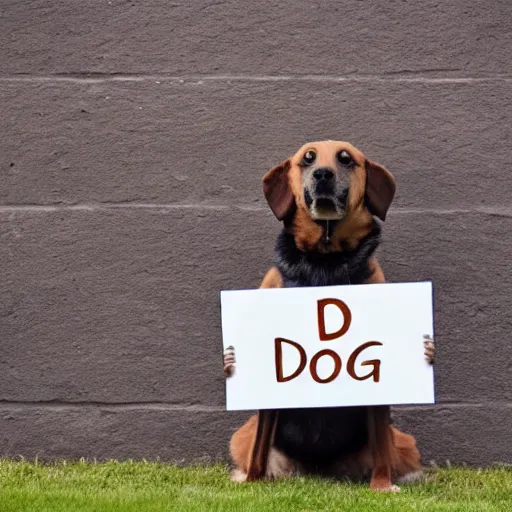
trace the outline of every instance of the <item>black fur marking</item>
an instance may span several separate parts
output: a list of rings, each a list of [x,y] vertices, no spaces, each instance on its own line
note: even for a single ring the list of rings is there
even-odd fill
[[[311,409],[281,409],[276,431],[275,446],[293,459],[300,462],[311,471],[320,471],[330,464],[346,455],[360,451],[368,443],[367,417],[368,407],[335,407]],[[278,269],[282,275],[284,287],[326,286],[363,283],[372,274],[368,262],[379,244],[381,228],[375,220],[370,233],[361,240],[357,248],[351,251],[325,253],[300,251],[297,247],[293,235],[284,231],[278,237],[276,248]]]
[[[300,250],[296,245],[293,235],[285,231],[281,232],[278,238],[276,247],[277,261],[277,267],[283,278],[283,287],[325,286],[363,283],[371,274],[369,261],[379,244],[381,228],[375,220],[372,229],[368,235],[361,240],[357,248],[351,251],[323,253],[310,251],[306,252]]]
[[[288,409],[280,410],[274,443],[275,447],[293,459],[299,461],[312,471],[321,471],[322,467],[339,459],[344,455],[356,453],[364,447],[368,440],[367,419],[367,407],[345,407],[343,408]]]

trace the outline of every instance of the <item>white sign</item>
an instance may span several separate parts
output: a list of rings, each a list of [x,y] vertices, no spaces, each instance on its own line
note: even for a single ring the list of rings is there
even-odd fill
[[[226,380],[227,410],[279,409],[288,408],[367,405],[435,403],[433,369],[424,358],[423,335],[433,335],[432,282],[379,284],[321,287],[221,291],[223,344],[225,349],[230,346],[235,348],[236,366],[235,374]]]

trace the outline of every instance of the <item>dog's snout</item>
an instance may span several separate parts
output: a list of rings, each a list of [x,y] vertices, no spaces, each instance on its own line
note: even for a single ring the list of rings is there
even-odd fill
[[[327,168],[319,168],[313,171],[313,176],[316,180],[321,181],[321,180],[326,181],[330,181],[334,179],[334,173],[331,169]]]

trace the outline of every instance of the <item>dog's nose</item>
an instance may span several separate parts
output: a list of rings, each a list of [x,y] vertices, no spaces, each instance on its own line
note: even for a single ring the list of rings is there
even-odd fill
[[[327,168],[319,168],[313,171],[313,176],[316,180],[320,181],[324,180],[325,181],[331,181],[334,177],[334,173],[331,169]]]

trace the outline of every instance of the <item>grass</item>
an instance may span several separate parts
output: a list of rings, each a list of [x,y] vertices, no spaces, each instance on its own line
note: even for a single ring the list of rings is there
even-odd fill
[[[252,484],[234,484],[229,481],[227,469],[222,465],[184,468],[164,464],[144,462],[70,463],[63,462],[46,465],[21,461],[0,460],[0,511],[48,512],[75,511],[99,512],[220,511],[227,512],[240,511],[244,512],[291,511],[310,512],[333,511],[465,511],[512,511],[512,468],[477,470],[459,468],[433,470],[424,483],[403,485],[401,494],[374,494],[366,486],[332,482],[310,478],[297,478],[287,481]]]

